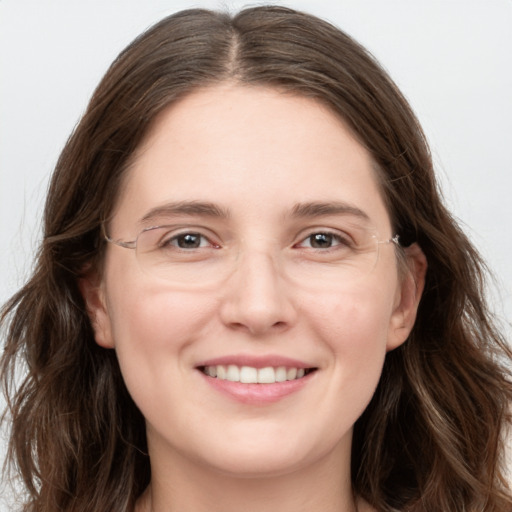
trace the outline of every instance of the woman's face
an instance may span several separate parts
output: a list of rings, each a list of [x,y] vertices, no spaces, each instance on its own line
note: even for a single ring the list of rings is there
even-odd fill
[[[132,241],[143,228],[166,225],[166,230],[151,230],[140,238],[138,252],[109,243],[100,287],[82,283],[99,344],[116,350],[126,385],[145,418],[152,464],[181,460],[236,475],[275,474],[292,471],[327,459],[349,461],[352,426],[366,407],[377,385],[386,352],[404,342],[411,328],[418,299],[412,279],[399,277],[394,243],[384,242],[394,236],[369,156],[336,115],[315,101],[265,88],[225,85],[196,91],[161,114],[137,152],[125,180],[107,233],[113,240]]]

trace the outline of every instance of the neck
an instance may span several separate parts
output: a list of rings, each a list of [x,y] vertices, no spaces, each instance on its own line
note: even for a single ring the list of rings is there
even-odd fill
[[[152,463],[152,482],[137,504],[136,512],[240,512],[258,512],[275,509],[281,512],[362,512],[368,510],[363,504],[357,505],[352,492],[350,477],[349,456],[341,457],[338,449],[333,454],[329,454],[305,468],[300,468],[280,475],[250,476],[228,475],[200,465],[178,456],[173,458],[172,464],[159,465],[158,457]]]

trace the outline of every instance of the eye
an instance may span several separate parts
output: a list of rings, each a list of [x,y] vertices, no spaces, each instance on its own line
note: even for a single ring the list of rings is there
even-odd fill
[[[209,247],[213,245],[205,236],[199,233],[189,232],[185,233],[181,233],[177,235],[171,237],[165,241],[164,245],[177,247],[181,249],[196,249],[204,247]]]
[[[304,248],[323,249],[329,249],[341,245],[345,246],[350,245],[348,240],[339,235],[329,232],[317,232],[309,235],[302,241],[295,246],[298,247]]]

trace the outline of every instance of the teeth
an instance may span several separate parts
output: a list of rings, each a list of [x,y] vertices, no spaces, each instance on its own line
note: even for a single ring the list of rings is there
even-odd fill
[[[256,368],[254,368],[245,366],[240,369],[240,382],[245,383],[254,383],[258,382],[258,372]]]
[[[217,366],[213,368],[216,368],[216,377],[222,380],[226,380],[226,367],[221,365],[217,365]]]
[[[276,382],[282,382],[286,381],[287,376],[287,372],[285,367],[278,367],[275,372],[275,376]]]
[[[258,378],[257,382],[262,384],[275,383],[276,379],[275,378],[275,372],[274,368],[270,367],[266,367],[264,368],[258,369],[257,374],[258,372]]]
[[[263,384],[273,384],[273,383],[299,379],[305,376],[306,372],[305,368],[287,368],[283,366],[277,367],[266,367],[258,369],[253,367],[245,366],[239,367],[236,365],[217,365],[213,366],[207,366],[203,368],[203,372],[207,375],[222,380],[252,384],[258,383]]]
[[[289,380],[294,380],[297,376],[297,372],[298,372],[297,368],[290,368],[287,370],[287,374],[286,379]]]
[[[239,382],[240,380],[240,371],[238,367],[234,365],[229,365],[227,369],[226,378],[228,380],[234,382]]]

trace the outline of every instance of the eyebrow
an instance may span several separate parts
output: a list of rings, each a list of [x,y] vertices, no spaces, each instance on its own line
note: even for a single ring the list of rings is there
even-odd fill
[[[333,202],[317,202],[297,203],[292,209],[291,215],[295,218],[314,217],[318,217],[332,215],[349,215],[354,216],[366,221],[371,220],[368,214],[356,206],[342,202],[335,201]]]
[[[210,202],[194,201],[180,201],[178,202],[169,202],[151,209],[140,219],[140,223],[142,224],[154,221],[159,218],[177,216],[181,215],[188,216],[198,215],[202,216],[222,219],[226,219],[230,217],[230,211]],[[295,204],[291,211],[292,218],[311,218],[332,215],[351,215],[366,221],[370,220],[369,215],[359,208],[344,202],[332,201],[334,202],[313,202],[299,203]]]
[[[214,203],[197,201],[180,201],[178,202],[172,202],[161,205],[151,209],[140,219],[140,223],[147,223],[161,217],[170,217],[180,215],[190,216],[197,215],[209,217],[225,219],[230,216],[229,211],[220,207]]]

